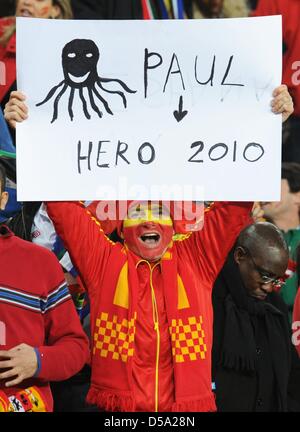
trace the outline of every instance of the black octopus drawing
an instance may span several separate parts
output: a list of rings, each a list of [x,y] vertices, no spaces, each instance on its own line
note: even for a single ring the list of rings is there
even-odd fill
[[[73,103],[76,89],[79,91],[79,96],[81,100],[84,114],[87,119],[91,118],[88,109],[87,103],[82,90],[87,87],[89,97],[89,101],[92,108],[100,118],[104,115],[100,110],[95,101],[95,97],[99,100],[108,114],[114,115],[106,99],[101,95],[96,86],[104,92],[119,95],[122,99],[125,109],[127,106],[127,101],[123,91],[117,90],[108,90],[102,85],[111,82],[115,82],[125,91],[129,93],[136,93],[136,91],[131,90],[124,82],[119,79],[105,78],[99,76],[97,70],[97,64],[100,56],[98,47],[92,40],[80,39],[75,39],[66,44],[62,51],[62,64],[64,76],[64,80],[50,90],[48,94],[44,100],[35,106],[40,106],[49,101],[60,87],[62,87],[56,96],[54,101],[54,105],[52,123],[58,118],[58,105],[61,98],[68,88],[71,88],[68,104],[68,110],[71,121],[74,117],[73,108]]]

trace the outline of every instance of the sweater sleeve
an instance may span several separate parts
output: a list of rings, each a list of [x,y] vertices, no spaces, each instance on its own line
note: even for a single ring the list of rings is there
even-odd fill
[[[227,256],[242,229],[253,222],[250,215],[253,204],[252,202],[215,202],[205,215],[203,228],[192,235],[191,239],[194,243],[196,250],[196,254],[198,262],[201,266],[202,270],[213,283],[219,272],[223,266]]]
[[[74,306],[66,284],[62,270],[55,256],[51,254],[51,258],[45,263],[44,271],[45,279],[49,285],[48,292],[43,301],[43,306],[45,334],[45,340],[43,346],[36,347],[39,364],[39,368],[36,374],[37,378],[48,381],[55,381],[64,380],[76,374],[85,364],[89,362],[89,349],[88,338],[84,332]]]
[[[84,282],[86,289],[91,293],[92,288],[101,286],[102,277],[107,265],[110,254],[114,245],[105,235],[99,223],[86,209],[82,204],[75,202],[47,202],[47,211],[54,224],[56,231],[63,241],[64,245],[70,254],[72,262]]]

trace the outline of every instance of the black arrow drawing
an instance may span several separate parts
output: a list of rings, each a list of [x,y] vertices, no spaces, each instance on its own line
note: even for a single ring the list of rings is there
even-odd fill
[[[178,112],[176,109],[173,113],[174,116],[178,123],[179,122],[188,114],[188,111],[185,110],[185,111],[182,110],[183,104],[183,98],[181,95],[179,101],[179,105]]]

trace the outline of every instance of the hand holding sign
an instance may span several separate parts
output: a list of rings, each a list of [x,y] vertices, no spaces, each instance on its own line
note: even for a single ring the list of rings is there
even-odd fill
[[[5,107],[4,114],[5,118],[12,128],[16,128],[16,122],[20,123],[27,119],[28,115],[28,107],[26,103],[26,96],[20,91],[15,91],[10,94],[10,98],[8,102]],[[293,101],[291,96],[286,85],[284,84],[274,89],[273,94],[273,98],[271,101],[272,111],[276,114],[282,114],[282,122],[285,122],[293,112],[294,108]],[[184,114],[187,111],[183,111]]]
[[[16,122],[20,122],[28,118],[28,108],[25,103],[26,97],[22,92],[18,91],[14,91],[10,93],[10,98],[8,102],[5,106],[4,112],[5,118],[8,123],[12,128],[16,128]]]
[[[271,101],[272,111],[276,114],[282,113],[282,121],[285,122],[292,113],[293,113],[294,109],[293,99],[292,98],[288,91],[288,89],[286,85],[281,85],[273,91],[273,95],[274,99]]]

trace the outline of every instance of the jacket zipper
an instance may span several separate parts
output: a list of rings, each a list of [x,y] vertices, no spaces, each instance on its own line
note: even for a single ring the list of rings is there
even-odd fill
[[[155,293],[153,285],[153,281],[152,277],[154,268],[160,263],[156,263],[151,269],[151,267],[149,263],[150,271],[150,281],[152,300],[153,319],[154,325],[154,330],[156,331],[157,337],[156,356],[155,379],[155,412],[158,412],[159,400],[158,402],[159,396],[158,392],[159,390],[159,368],[160,346],[160,335],[159,322],[158,311]]]

